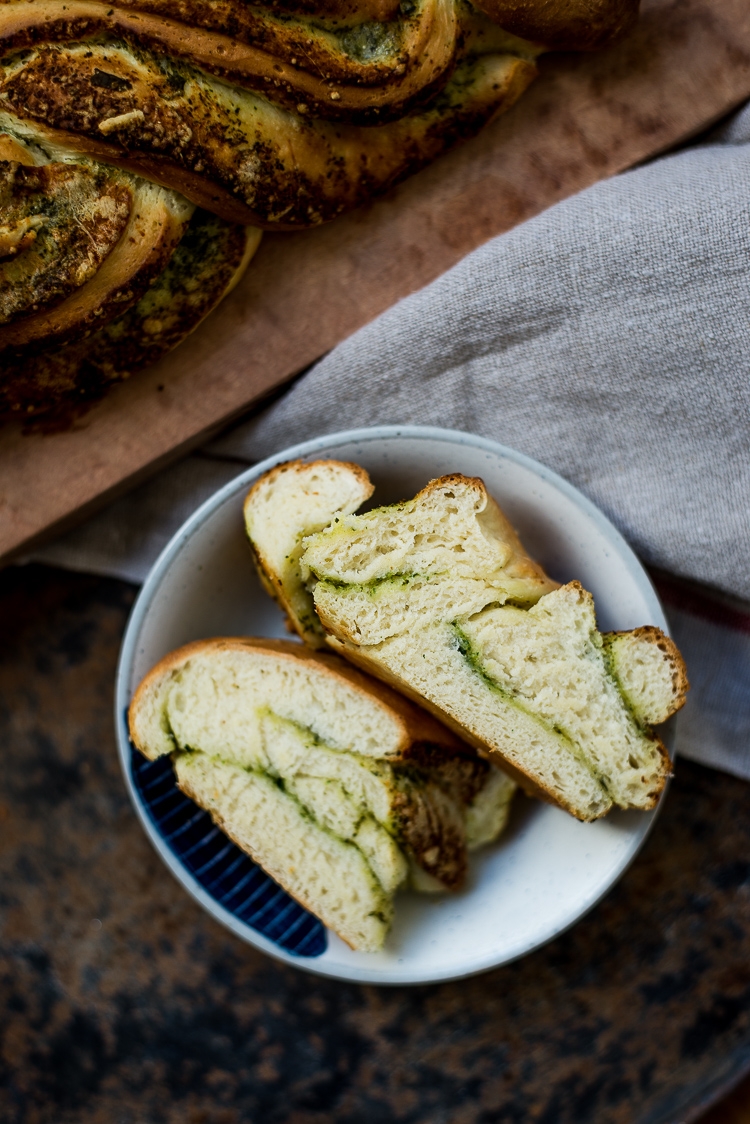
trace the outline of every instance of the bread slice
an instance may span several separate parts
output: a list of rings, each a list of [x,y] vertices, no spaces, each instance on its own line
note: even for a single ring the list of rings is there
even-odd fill
[[[381,947],[393,915],[393,893],[407,882],[420,889],[458,889],[465,877],[467,849],[495,839],[505,824],[514,785],[426,713],[330,654],[313,653],[294,642],[224,639],[193,643],[164,658],[140,684],[130,708],[130,731],[135,746],[151,759],[171,752],[179,784],[244,849],[279,882],[355,948],[371,951]]]
[[[287,615],[290,631],[296,631],[313,649],[325,645],[325,635],[314,608],[312,596],[300,578],[300,559],[303,548],[300,527],[308,534],[326,527],[334,520],[357,510],[372,495],[373,487],[366,472],[355,465],[331,461],[321,461],[306,464],[298,471],[303,462],[293,462],[280,465],[266,473],[249,492],[244,504],[245,525],[261,579]]]
[[[456,475],[433,481],[411,501],[362,514],[331,519],[328,529],[306,536],[303,521],[297,527],[306,547],[299,557],[297,579],[311,595],[329,644],[343,655],[425,705],[533,793],[564,808],[582,820],[596,819],[613,807],[652,808],[670,771],[669,755],[647,724],[663,721],[683,704],[688,684],[682,658],[670,639],[651,626],[625,633],[603,635],[597,632],[593,599],[576,581],[558,588],[529,557],[481,481]],[[307,469],[299,463],[293,471],[301,485]]]

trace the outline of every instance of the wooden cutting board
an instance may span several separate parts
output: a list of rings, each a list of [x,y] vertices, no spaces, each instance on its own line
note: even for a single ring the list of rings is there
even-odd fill
[[[542,59],[540,77],[510,114],[379,201],[325,227],[300,233],[267,235],[242,284],[179,349],[120,387],[65,432],[26,435],[16,423],[0,428],[0,561],[5,561],[85,515],[201,441],[398,300],[434,279],[475,247],[572,193],[674,146],[701,131],[750,96],[750,3],[746,0],[644,0],[640,22],[626,40],[596,55],[557,55]]]

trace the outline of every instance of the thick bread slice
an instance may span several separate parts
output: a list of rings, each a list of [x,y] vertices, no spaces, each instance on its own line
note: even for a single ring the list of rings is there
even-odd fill
[[[360,849],[344,841],[312,822],[301,805],[266,776],[199,753],[178,754],[174,764],[180,788],[213,816],[213,820],[244,850],[250,854],[272,877],[341,936],[353,949],[375,952],[382,947],[393,916],[392,898],[378,881]]]
[[[197,642],[167,656],[140,684],[130,708],[130,732],[136,746],[151,759],[171,752],[177,764],[188,754],[195,767],[230,767],[237,786],[238,770],[251,776],[257,797],[257,776],[272,784],[326,836],[337,840],[334,855],[339,844],[356,849],[381,891],[390,895],[408,880],[429,889],[459,888],[466,874],[467,849],[495,839],[504,825],[514,786],[431,718],[381,684],[367,679],[335,656],[313,653],[292,642],[229,639]],[[243,809],[207,803],[204,795],[200,802],[232,825],[232,836],[237,839]],[[252,854],[275,854],[268,840],[254,843]],[[316,900],[317,890],[301,895],[308,902]],[[253,840],[250,826],[241,838]],[[283,881],[296,894],[296,884]],[[345,894],[337,882],[336,894]]]
[[[461,477],[447,477],[428,486],[412,502],[356,517],[357,524],[342,519],[322,536],[309,539],[299,566],[303,578],[308,569],[319,579],[314,588],[314,606],[324,628],[333,635],[360,645],[377,645],[388,637],[422,627],[427,620],[452,619],[479,611],[489,603],[530,605],[557,586],[526,554],[511,526],[478,482]]]
[[[306,544],[305,563],[318,578],[351,585],[365,585],[397,575],[446,575],[470,579],[528,582],[528,586],[512,587],[514,599],[534,600],[557,586],[526,553],[514,529],[479,479],[456,474],[431,481],[414,499],[336,521],[336,525]]]
[[[247,708],[241,694],[255,697],[258,705],[309,729],[324,742],[368,757],[404,761],[419,755],[423,743],[438,746],[448,754],[472,755],[466,744],[428,714],[385,685],[371,679],[329,653],[313,653],[295,642],[244,638],[227,638],[193,642],[165,657],[141,682],[130,709],[131,736],[139,750],[152,759],[176,749],[175,737],[163,711],[166,700],[187,663],[194,661],[193,676],[205,675],[206,689],[212,693],[214,669],[226,668],[237,685],[225,702],[229,708],[234,697],[240,715]],[[231,744],[231,708],[227,714],[227,735],[213,733],[210,694],[204,703],[199,693],[184,703],[195,709],[197,722],[200,718],[200,708],[204,706],[206,748],[219,752]],[[178,701],[175,697],[172,721],[177,722]]]
[[[576,582],[549,593],[527,608],[489,602],[486,608],[464,613],[460,597],[452,607],[441,596],[421,607],[424,626],[417,631],[410,619],[400,631],[400,595],[380,589],[381,617],[390,621],[388,632],[374,635],[366,609],[360,626],[345,590],[329,581],[315,586],[315,605],[338,650],[426,704],[526,786],[584,819],[595,819],[613,806],[647,809],[655,804],[671,767],[665,748],[645,723],[663,721],[683,704],[687,682],[684,665],[675,646],[656,628],[602,639],[596,628],[593,600]],[[338,528],[311,539],[320,551],[323,539],[336,540]],[[316,559],[305,554],[302,561],[314,567]],[[340,572],[347,566],[347,555],[342,552]]]
[[[249,492],[244,503],[245,524],[262,582],[287,614],[290,631],[296,631],[309,646],[316,648],[325,645],[325,635],[314,608],[312,596],[300,579],[299,561],[303,550],[301,527],[308,534],[325,528],[339,516],[353,513],[371,496],[373,487],[366,472],[355,465],[332,461],[305,462],[297,461],[279,465],[264,475]]]
[[[649,808],[655,804],[671,765],[662,743],[639,723],[613,677],[596,624],[593,597],[574,581],[541,599],[529,611],[508,607],[493,607],[453,625],[463,654],[475,673],[570,744],[572,755],[577,757],[618,807]],[[545,787],[552,787],[544,769],[533,778]]]
[[[318,580],[314,588],[314,606],[325,629],[337,638],[361,645],[376,645],[390,637],[422,628],[428,620],[451,620],[480,610],[490,603],[530,605],[557,586],[525,552],[516,533],[480,480],[454,475],[432,482],[410,501],[339,519],[322,533],[306,538],[299,574],[304,581],[308,569]]]
[[[658,724],[665,721],[683,705],[689,686],[684,662],[674,642],[655,626],[643,626],[632,631],[603,634],[604,649],[609,659],[611,669],[619,683],[623,695],[638,721],[644,724]]]
[[[609,811],[613,802],[571,741],[512,698],[478,670],[474,660],[467,659],[468,646],[464,646],[451,622],[434,622],[420,631],[394,636],[376,646],[360,646],[331,637],[331,646],[360,667],[388,681],[410,697],[418,700],[497,764],[529,794],[562,807],[581,820],[597,819]]]
[[[472,613],[493,601],[529,604],[557,586],[524,551],[516,532],[479,481],[457,475],[430,483],[414,500],[353,517],[353,512],[373,493],[369,477],[359,466],[334,461],[309,463],[295,462],[272,470],[256,483],[245,502],[246,527],[261,573],[304,641],[318,647],[324,634],[320,620],[331,633],[359,644],[376,644],[394,633],[421,627],[427,617]],[[310,539],[312,534],[327,527],[324,537]]]

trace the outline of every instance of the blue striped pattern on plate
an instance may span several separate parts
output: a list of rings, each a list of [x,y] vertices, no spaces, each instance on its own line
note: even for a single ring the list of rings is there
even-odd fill
[[[133,748],[131,754],[131,773],[136,791],[165,843],[183,866],[215,901],[237,918],[293,955],[312,957],[320,956],[327,947],[326,932],[322,923],[301,906],[214,825],[209,815],[178,789],[170,759],[164,756],[151,763]]]

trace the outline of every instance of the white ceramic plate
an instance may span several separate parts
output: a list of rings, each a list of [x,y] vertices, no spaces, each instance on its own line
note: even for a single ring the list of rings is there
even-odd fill
[[[375,499],[379,505],[412,496],[431,478],[454,472],[480,476],[517,528],[526,547],[559,581],[577,579],[595,595],[600,629],[627,629],[649,623],[668,630],[662,609],[646,572],[619,533],[587,499],[552,471],[514,450],[468,434],[434,428],[387,426],[329,435],[291,448],[249,470],[215,494],[185,523],[158,559],[135,604],[122,646],[117,685],[117,732],[123,768],[133,802],[152,843],[178,880],[214,917],[250,943],[279,959],[314,972],[347,980],[386,984],[426,983],[470,975],[527,954],[574,923],[604,895],[631,862],[653,823],[654,813],[617,812],[594,824],[580,824],[562,811],[519,797],[507,832],[498,843],[472,856],[468,885],[461,893],[432,898],[407,892],[398,896],[395,924],[382,953],[356,953],[302,911],[259,870],[228,847],[204,815],[179,796],[160,793],[172,780],[165,761],[156,779],[137,774],[143,760],[129,745],[124,713],[142,676],[167,652],[191,640],[222,635],[286,636],[281,614],[259,585],[244,534],[241,504],[251,484],[274,464],[291,459],[335,458],[363,464],[376,484]],[[167,824],[159,814],[180,800]],[[211,881],[210,874],[221,869],[221,881]],[[269,930],[267,921],[274,914],[279,923]]]

